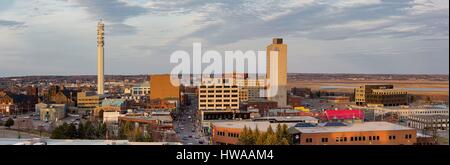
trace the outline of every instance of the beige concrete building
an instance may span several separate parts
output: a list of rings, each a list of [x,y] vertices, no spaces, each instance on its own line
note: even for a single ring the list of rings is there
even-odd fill
[[[287,106],[287,45],[283,43],[283,38],[274,38],[273,43],[267,46],[267,80],[271,81],[267,86],[267,94],[276,92],[276,96],[272,97],[268,97],[268,99],[273,101],[277,101],[279,107],[283,107]],[[278,52],[278,58],[272,56],[275,55],[270,53],[273,51]],[[273,73],[270,72],[272,66],[273,68]],[[273,63],[276,61],[279,63]],[[276,60],[274,62],[274,59],[278,59]],[[273,78],[273,80],[270,79]]]
[[[355,89],[355,101],[357,105],[380,106],[392,106],[407,105],[408,103],[407,92],[402,90],[394,89],[394,85],[362,85]]]
[[[96,108],[100,107],[102,103],[102,100],[106,97],[103,95],[98,95],[94,92],[78,92],[77,95],[77,106],[79,113],[88,113],[92,111]]]
[[[239,110],[239,105],[240,101],[239,94],[239,87],[230,82],[233,80],[230,78],[214,78],[210,79],[206,79],[202,80],[202,85],[199,86],[198,95],[198,102],[199,110]]]

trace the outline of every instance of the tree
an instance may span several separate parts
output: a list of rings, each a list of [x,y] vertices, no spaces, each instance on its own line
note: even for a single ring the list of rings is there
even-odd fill
[[[288,126],[285,124],[284,123],[282,127],[282,131],[281,135],[282,133],[282,138],[280,139],[286,138],[284,139],[288,140],[289,144],[290,144],[292,143],[291,138],[292,140],[292,136],[290,133],[289,135]]]
[[[96,130],[92,123],[93,122],[87,121],[84,125],[84,138],[87,139],[95,139],[96,137]]]
[[[5,126],[9,128],[14,125],[14,120],[10,118],[6,121]]]
[[[86,128],[85,126],[81,121],[79,125],[78,124],[78,128],[77,130],[78,134],[77,138],[82,139],[84,139],[86,136],[85,137],[86,133]]]
[[[133,140],[137,142],[143,142],[144,140],[144,135],[143,137],[142,132],[140,128],[138,127],[136,127],[134,131],[134,135]]]
[[[65,134],[65,136],[71,139],[74,139],[78,137],[78,135],[77,128],[76,128],[75,124],[72,123],[70,124],[66,127]]]
[[[276,133],[277,139],[283,139],[283,133],[281,124],[278,124],[277,127]]]
[[[285,138],[284,138],[280,141],[279,145],[289,145],[289,141]]]
[[[276,135],[272,133],[273,134],[267,133],[266,132],[266,137],[264,141],[264,145],[275,145],[279,143],[277,140]]]
[[[251,135],[247,128],[245,125],[244,128],[242,132],[240,133],[239,137],[239,141],[238,143],[242,145],[250,145],[251,143],[252,133]]]
[[[97,138],[104,139],[107,131],[107,128],[106,123],[99,123],[97,129]]]

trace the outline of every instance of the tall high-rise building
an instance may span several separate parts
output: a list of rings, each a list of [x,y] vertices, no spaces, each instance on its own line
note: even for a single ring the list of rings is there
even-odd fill
[[[97,27],[97,32],[98,46],[97,44],[98,50],[97,49],[98,59],[98,72],[97,79],[98,77],[97,84],[98,82],[97,89],[97,94],[102,95],[100,94],[104,94],[104,23],[101,21],[99,21]]]
[[[267,78],[270,82],[267,87],[268,100],[275,101],[277,102],[279,107],[283,107],[287,106],[287,45],[283,43],[283,38],[274,38],[273,43],[267,46]],[[276,61],[270,59],[277,54],[271,54],[271,51],[278,52],[278,56]],[[276,92],[276,95],[271,95],[268,93],[272,92]],[[274,70],[271,74],[271,64]]]

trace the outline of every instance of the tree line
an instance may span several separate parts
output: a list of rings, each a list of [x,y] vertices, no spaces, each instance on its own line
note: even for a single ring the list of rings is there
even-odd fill
[[[108,129],[105,123],[93,123],[90,121],[86,121],[84,124],[82,123],[79,124],[78,127],[74,124],[73,123],[69,124],[65,123],[57,127],[52,131],[51,136],[52,139],[105,139]]]
[[[148,132],[144,134],[141,129],[142,128],[136,127],[134,127],[132,123],[127,121],[121,124],[123,125],[119,128],[118,137],[120,139],[125,139],[130,141],[139,142],[152,142],[153,140],[152,141],[151,131],[146,131]]]
[[[250,129],[245,126],[242,132],[240,133],[239,138],[238,144],[243,145],[287,145],[292,144],[291,141],[292,137],[288,132],[288,126],[285,124],[282,125],[278,123],[276,131],[274,131],[270,124],[269,126],[265,132],[260,132],[257,126],[254,130]]]
[[[80,123],[77,127],[74,123],[69,124],[65,123],[57,127],[52,131],[51,136],[52,139],[106,139],[108,133],[108,139],[127,140],[137,142],[152,142],[151,133],[143,133],[140,127],[134,127],[131,122],[125,122],[120,126],[118,131],[118,135],[115,135],[113,130],[108,130],[106,123],[92,123],[91,121],[86,121],[84,124]]]

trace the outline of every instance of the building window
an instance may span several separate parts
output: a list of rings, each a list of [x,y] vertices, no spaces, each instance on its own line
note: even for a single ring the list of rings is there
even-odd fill
[[[322,143],[324,143],[328,142],[328,138],[322,138],[321,141],[322,139]]]
[[[308,143],[312,143],[312,138],[306,138],[306,142]]]

